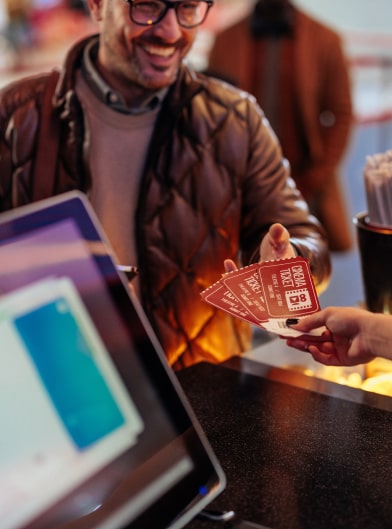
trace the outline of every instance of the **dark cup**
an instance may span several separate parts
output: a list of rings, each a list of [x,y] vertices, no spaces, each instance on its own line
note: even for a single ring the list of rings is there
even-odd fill
[[[371,312],[386,313],[392,313],[392,229],[377,226],[369,224],[366,211],[355,216],[353,220],[356,228],[365,297],[366,306]]]

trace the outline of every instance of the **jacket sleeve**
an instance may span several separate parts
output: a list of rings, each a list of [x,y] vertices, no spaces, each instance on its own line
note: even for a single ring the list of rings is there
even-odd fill
[[[32,169],[38,130],[38,103],[44,84],[39,77],[18,81],[0,90],[0,205],[0,211],[2,211],[23,205],[31,201]]]
[[[258,105],[250,98],[247,112],[247,119],[249,126],[249,136],[250,140],[247,170],[243,180],[242,197],[243,203],[241,240],[244,262],[250,262],[259,260],[259,244],[271,224],[278,222],[282,224],[289,230],[292,242],[299,254],[309,259],[315,283],[319,291],[323,290],[329,281],[331,270],[329,251],[325,233],[316,218],[310,215],[308,207],[290,175],[290,167],[288,161],[283,158],[281,149],[277,139],[269,124]]]

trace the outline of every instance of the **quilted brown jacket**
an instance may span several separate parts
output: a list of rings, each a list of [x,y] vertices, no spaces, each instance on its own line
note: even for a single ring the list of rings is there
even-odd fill
[[[136,238],[139,261],[142,304],[171,364],[175,369],[203,360],[219,362],[250,347],[250,329],[243,323],[201,301],[200,292],[218,279],[222,273],[224,259],[229,258],[245,264],[258,259],[259,243],[271,224],[277,220],[286,225],[300,254],[309,257],[316,282],[320,284],[329,280],[330,264],[325,237],[318,223],[310,216],[306,205],[288,174],[288,164],[282,159],[280,147],[252,96],[182,67],[177,81],[171,88],[162,106],[146,160],[136,215]],[[6,210],[32,201],[34,196],[34,171],[37,154],[37,137],[42,115],[42,95],[49,78],[48,73],[16,82],[0,91],[0,210]],[[59,135],[59,147],[50,194],[57,194],[72,189],[80,189],[88,194],[91,178],[87,165],[89,142],[81,107],[74,90],[75,73],[80,63],[85,40],[73,46],[65,59],[51,104],[57,124],[53,133]]]

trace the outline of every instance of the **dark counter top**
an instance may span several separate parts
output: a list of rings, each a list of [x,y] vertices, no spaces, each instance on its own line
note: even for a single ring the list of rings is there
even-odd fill
[[[178,373],[179,380],[226,474],[228,482],[226,489],[212,504],[211,508],[221,510],[234,510],[239,517],[277,529],[392,529],[392,399],[327,382],[244,359],[234,359],[221,365],[197,364]],[[193,521],[187,528],[194,529],[222,527],[208,522]]]

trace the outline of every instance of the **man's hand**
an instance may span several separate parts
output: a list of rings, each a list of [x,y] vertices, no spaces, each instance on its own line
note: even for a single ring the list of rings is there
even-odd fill
[[[270,260],[282,259],[294,257],[297,255],[293,247],[290,242],[290,236],[288,231],[282,224],[276,223],[270,226],[269,232],[268,232],[263,239],[260,245],[260,258],[259,262]],[[234,261],[228,259],[224,261],[225,272],[228,273],[238,269]]]
[[[290,242],[290,235],[287,229],[282,224],[276,223],[270,227],[269,231],[262,240],[260,247],[260,262],[265,261],[290,258],[296,256],[296,252]]]

